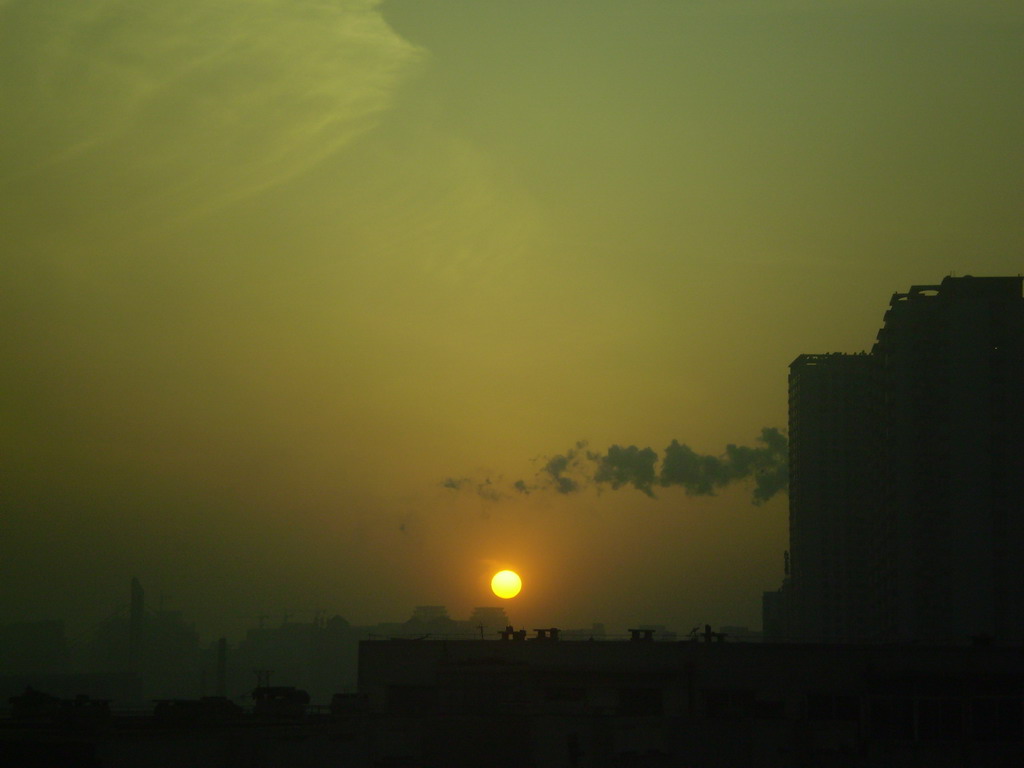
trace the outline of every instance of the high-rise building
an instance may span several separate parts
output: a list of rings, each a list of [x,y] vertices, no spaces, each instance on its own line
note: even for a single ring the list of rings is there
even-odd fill
[[[952,643],[976,637],[1024,641],[1024,302],[1021,277],[947,277],[940,285],[918,286],[894,295],[871,354],[800,355],[790,367],[790,521],[791,571],[783,594],[767,599],[778,616],[780,599],[786,603],[784,636],[811,641],[908,640]]]
[[[873,357],[866,354],[801,355],[790,365],[789,386],[790,477],[790,579],[792,587],[791,630],[795,636],[820,641],[837,641],[864,635],[867,608],[865,604],[867,516],[871,503],[871,488],[865,477],[871,462],[871,390]]]

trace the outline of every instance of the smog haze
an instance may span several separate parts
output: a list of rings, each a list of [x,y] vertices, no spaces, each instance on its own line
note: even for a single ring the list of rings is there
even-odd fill
[[[799,353],[869,350],[891,293],[952,274],[1018,274],[1023,268],[1024,12],[1007,4],[862,0],[497,2],[474,0],[181,0],[98,0],[86,4],[0,0],[0,334],[4,352],[0,378],[0,622],[64,617],[81,633],[126,603],[131,576],[196,622],[204,636],[240,633],[261,615],[337,613],[356,624],[405,619],[416,605],[444,605],[457,618],[493,601],[488,580],[506,566],[523,575],[524,591],[504,606],[517,626],[661,623],[683,632],[700,623],[759,626],[761,591],[778,587],[788,535],[784,476],[787,366]]]

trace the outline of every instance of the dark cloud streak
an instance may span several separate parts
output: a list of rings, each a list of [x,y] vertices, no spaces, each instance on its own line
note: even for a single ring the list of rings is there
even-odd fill
[[[734,482],[753,478],[755,485],[751,500],[760,505],[788,487],[788,438],[776,428],[763,428],[758,441],[763,445],[755,447],[728,444],[722,456],[702,455],[674,440],[666,449],[659,477],[660,485],[666,486],[681,485],[688,495],[714,495],[715,491]]]
[[[587,450],[586,441],[579,441],[565,453],[547,458],[532,484],[520,479],[511,486],[519,494],[549,490],[565,495],[579,492],[590,486],[600,489],[608,485],[614,490],[630,487],[655,499],[654,487],[682,487],[688,496],[709,496],[736,482],[753,481],[752,502],[758,506],[788,488],[788,437],[777,428],[767,427],[762,429],[755,446],[728,444],[721,455],[701,454],[674,439],[665,450],[658,467],[658,453],[649,447],[611,445],[606,454]],[[467,478],[459,480],[449,478],[441,484],[454,490],[475,486],[478,494],[490,500],[502,498],[490,480],[477,484]]]
[[[594,480],[598,484],[609,483],[614,490],[627,484],[653,498],[654,494],[651,486],[655,480],[655,464],[657,460],[657,453],[651,448],[638,449],[634,444],[625,448],[614,445],[609,448],[607,455],[600,458]]]

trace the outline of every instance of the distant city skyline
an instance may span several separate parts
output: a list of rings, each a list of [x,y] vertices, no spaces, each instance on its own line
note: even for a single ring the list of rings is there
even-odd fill
[[[93,696],[114,700],[119,707],[140,705],[144,702],[218,695],[238,701],[248,699],[257,673],[274,684],[298,687],[310,693],[315,704],[326,705],[336,693],[354,693],[357,682],[357,652],[360,641],[372,639],[474,641],[507,641],[510,631],[520,638],[555,634],[563,641],[614,641],[634,637],[641,629],[656,641],[674,641],[694,638],[702,625],[685,630],[658,622],[636,622],[628,627],[594,622],[585,626],[571,626],[553,617],[539,628],[518,622],[502,605],[480,605],[464,616],[451,615],[443,604],[413,606],[404,618],[356,624],[340,615],[321,610],[309,615],[290,613],[254,616],[239,636],[215,636],[191,617],[188,609],[167,609],[160,600],[149,600],[144,583],[134,577],[125,591],[126,603],[85,631],[69,632],[60,618],[31,622],[0,623],[0,700],[22,693],[26,685],[59,696],[74,696],[74,687],[89,686]],[[716,627],[716,637],[733,641],[759,641],[759,633],[737,626]]]
[[[488,639],[497,638],[506,623],[518,629],[527,627],[527,622],[517,621],[514,609],[510,610],[509,602],[491,595],[491,602],[472,607],[462,614],[452,614],[446,605],[438,603],[409,606],[403,614],[377,617],[364,622],[351,622],[343,613],[322,609],[304,609],[284,608],[274,611],[258,612],[244,618],[239,624],[240,630],[225,637],[232,642],[240,640],[253,629],[275,628],[291,624],[314,625],[333,619],[343,619],[345,623],[363,630],[375,629],[403,636],[416,634],[418,625],[440,622],[449,625],[446,634],[479,637],[479,623],[484,622]],[[73,643],[90,643],[112,621],[124,621],[124,643],[127,650],[132,632],[130,628],[132,615],[173,617],[195,631],[198,643],[207,644],[225,635],[214,627],[201,626],[187,604],[169,603],[161,592],[148,592],[138,578],[133,578],[131,594],[122,589],[124,599],[105,614],[97,614],[82,625],[74,624],[67,627],[67,640]],[[557,616],[550,616],[540,622],[546,626],[556,626],[573,636],[580,633],[598,631],[603,636],[622,638],[629,637],[629,627],[609,624],[597,617],[590,623],[577,626],[563,621]],[[45,618],[0,623],[4,627],[61,627],[65,633],[66,618],[55,614]],[[685,634],[683,626],[669,625],[655,617],[639,618],[629,622],[630,626],[655,627],[671,636]],[[743,625],[727,625],[731,628],[757,634]],[[130,664],[130,652],[122,663]]]

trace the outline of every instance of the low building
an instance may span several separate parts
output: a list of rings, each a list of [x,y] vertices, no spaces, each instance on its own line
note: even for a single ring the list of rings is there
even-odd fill
[[[374,765],[532,766],[787,766],[1024,765],[1024,658],[1017,647],[968,647],[864,646],[706,642],[644,642],[641,631],[633,642],[551,640],[550,630],[544,639],[493,641],[365,641],[360,646],[359,689],[365,701],[365,735]]]

